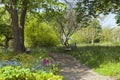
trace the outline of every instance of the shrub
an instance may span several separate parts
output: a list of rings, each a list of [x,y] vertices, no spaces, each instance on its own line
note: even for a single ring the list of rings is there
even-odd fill
[[[64,77],[57,75],[53,75],[55,74],[48,72],[50,73],[42,72],[37,73],[39,72],[33,72],[29,69],[22,68],[18,66],[19,67],[6,66],[8,67],[4,67],[0,69],[0,80],[62,80],[63,78]]]
[[[57,37],[55,32],[53,28],[52,27],[54,26],[50,26],[49,23],[45,22],[41,23],[39,23],[37,19],[33,19],[32,23],[31,21],[30,24],[29,23],[25,29],[25,43],[26,47],[46,47],[57,46],[55,45],[59,44],[59,42],[58,37]]]

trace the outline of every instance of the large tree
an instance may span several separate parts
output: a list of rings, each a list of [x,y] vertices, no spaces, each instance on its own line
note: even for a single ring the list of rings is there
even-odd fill
[[[2,0],[2,2],[4,5],[6,10],[9,12],[11,19],[12,30],[14,38],[14,47],[16,52],[18,52],[25,51],[24,40],[24,27],[26,14],[28,5],[28,1],[26,0],[9,0],[11,1],[6,0]]]
[[[42,12],[49,10],[50,8],[54,8],[53,5],[57,5],[56,2],[57,4],[56,0],[0,0],[0,2],[4,5],[6,10],[9,12],[11,19],[11,23],[12,29],[14,40],[14,48],[15,52],[21,52],[25,51],[24,40],[24,28],[26,15],[28,11],[35,12],[44,11]]]

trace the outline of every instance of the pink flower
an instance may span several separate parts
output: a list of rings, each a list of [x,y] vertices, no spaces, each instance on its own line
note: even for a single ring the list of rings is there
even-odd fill
[[[49,62],[49,60],[45,58],[44,60],[43,58],[43,65],[45,65],[46,66]]]

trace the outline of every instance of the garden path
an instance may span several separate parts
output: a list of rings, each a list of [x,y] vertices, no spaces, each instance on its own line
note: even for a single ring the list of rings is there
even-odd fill
[[[79,63],[76,59],[69,55],[65,54],[55,53],[54,57],[58,64],[59,64],[59,69],[60,67],[61,71],[60,75],[64,76],[64,80],[113,80],[111,77],[105,76],[100,75],[94,72],[89,68],[86,66]]]

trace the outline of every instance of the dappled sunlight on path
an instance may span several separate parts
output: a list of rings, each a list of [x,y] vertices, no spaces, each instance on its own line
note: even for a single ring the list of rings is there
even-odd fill
[[[59,74],[64,76],[64,80],[114,80],[112,78],[104,76],[102,76],[94,72],[89,68],[79,63],[76,59],[69,55],[65,54],[56,53],[55,55],[55,59],[59,64],[59,68],[63,71]]]

